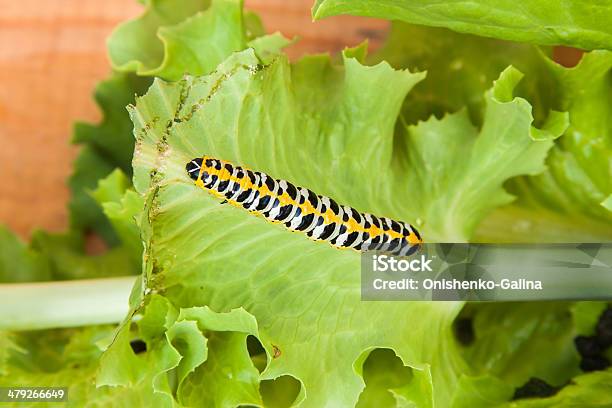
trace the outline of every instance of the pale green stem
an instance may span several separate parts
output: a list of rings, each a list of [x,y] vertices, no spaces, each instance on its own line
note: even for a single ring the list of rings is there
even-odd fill
[[[135,281],[135,276],[114,278],[30,283],[0,284],[0,330],[28,330],[73,327],[89,325],[117,323],[123,320],[128,311],[128,301],[130,293]]]

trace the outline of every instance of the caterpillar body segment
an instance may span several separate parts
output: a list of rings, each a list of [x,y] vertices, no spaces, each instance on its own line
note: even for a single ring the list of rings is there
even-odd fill
[[[311,239],[317,241],[325,241],[337,248],[351,248],[358,251],[373,250],[384,250],[400,256],[410,255],[419,249],[422,241],[418,232],[412,225],[385,217],[360,212],[349,206],[340,205],[329,197],[318,195],[307,188],[296,186],[285,180],[276,179],[264,173],[233,165],[229,162],[205,156],[190,161],[186,166],[186,170],[197,186],[234,206],[244,209],[273,223],[281,223],[289,230],[306,234]]]

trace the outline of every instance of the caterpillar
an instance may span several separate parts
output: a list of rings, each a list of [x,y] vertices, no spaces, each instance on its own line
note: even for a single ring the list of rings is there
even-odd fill
[[[412,225],[385,217],[360,212],[349,206],[339,205],[331,198],[316,194],[307,188],[296,186],[286,180],[276,179],[264,173],[234,165],[229,162],[211,157],[204,156],[187,162],[186,171],[197,186],[230,204],[261,216],[273,223],[282,223],[288,230],[303,232],[311,239],[317,241],[325,241],[337,248],[351,248],[358,251],[375,250],[383,250],[399,256],[408,256],[417,251],[423,242],[419,233]]]

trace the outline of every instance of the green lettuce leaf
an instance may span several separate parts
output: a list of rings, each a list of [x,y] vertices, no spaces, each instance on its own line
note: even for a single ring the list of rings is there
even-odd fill
[[[241,111],[240,101],[247,95],[260,95],[249,102],[256,113],[267,105],[300,111],[308,117],[323,114],[331,118],[354,109],[372,112],[372,106],[379,106],[375,119],[376,129],[366,130],[371,123],[363,119],[352,121],[351,137],[379,137],[393,133],[394,120],[405,93],[364,98],[364,79],[373,89],[393,78],[407,91],[421,75],[393,71],[385,64],[370,69],[347,59],[347,79],[338,81],[345,74],[332,68],[326,58],[314,58],[294,67],[296,93],[305,95],[303,99],[295,100],[285,86],[291,69],[285,59],[279,59],[264,69],[251,50],[231,58],[210,77],[173,84],[156,83],[146,98],[138,99],[138,110],[134,112],[139,156],[135,158],[135,187],[143,194],[151,187],[146,215],[151,230],[147,240],[147,253],[170,250],[176,254],[171,265],[157,255],[148,257],[150,273],[147,277],[148,284],[163,283],[165,295],[179,306],[208,305],[216,311],[230,310],[241,305],[257,317],[260,328],[259,339],[272,359],[261,376],[265,380],[288,374],[299,379],[304,386],[301,395],[313,407],[330,400],[342,405],[350,405],[356,402],[363,383],[353,372],[353,364],[369,346],[368,342],[350,346],[352,336],[336,335],[334,326],[339,316],[348,313],[356,316],[342,332],[352,333],[372,325],[374,321],[366,319],[367,309],[359,305],[358,276],[352,273],[359,261],[357,254],[339,253],[325,245],[314,245],[300,236],[286,233],[241,212],[220,206],[206,194],[199,194],[190,183],[166,182],[159,188],[157,180],[184,180],[184,163],[206,151],[223,156],[240,154],[247,160],[259,162],[271,173],[292,171],[292,175],[319,181],[320,187],[333,188],[332,183],[312,175],[300,173],[288,150],[272,151],[260,142],[264,136],[277,138],[279,144],[269,145],[290,148],[292,140],[303,140],[307,151],[318,143],[314,140],[310,143],[294,130],[306,127],[314,137],[319,132],[320,143],[334,134],[341,136],[344,132],[309,119],[305,126],[289,123],[302,115],[274,115],[275,121],[265,121]],[[244,278],[255,272],[253,262],[262,252],[261,245],[284,248],[263,258],[262,272],[267,271],[252,290],[244,292]],[[322,286],[321,275],[327,263],[332,267],[326,272],[344,286],[351,287],[348,301]],[[294,254],[309,254],[299,280],[287,280],[285,265],[293,264]],[[406,344],[403,348],[406,359],[422,370],[429,371],[420,361],[426,355],[436,359],[445,357],[431,355],[431,350],[414,350]],[[179,126],[200,137],[171,137],[175,130],[171,127],[160,145],[166,129],[163,125],[177,112]],[[460,304],[449,304],[430,311],[433,321],[450,320],[457,312]],[[324,293],[320,301],[288,301],[299,293],[320,291]],[[197,257],[197,262],[191,266],[175,264],[194,258],[188,253],[210,245],[210,249]],[[201,275],[199,265],[222,266],[217,277]],[[174,293],[179,288],[177,278],[199,292],[194,295]],[[232,241],[242,247],[242,255],[233,259],[227,252]],[[414,316],[425,313],[432,307],[424,303],[407,312]],[[216,94],[198,111],[191,107],[212,91]],[[321,162],[332,159],[333,151],[319,149]],[[220,216],[201,219],[202,211],[221,211]],[[413,322],[414,331],[424,333],[429,324]],[[361,147],[339,140],[340,146],[328,145],[332,149]],[[223,136],[237,125],[238,139],[229,139]],[[327,88],[344,82],[345,91],[334,97],[336,90]],[[340,308],[336,313],[321,313],[328,303]],[[219,241],[217,234],[224,230],[236,237]],[[147,128],[150,113],[163,119]],[[317,331],[312,319],[323,319],[323,332]],[[321,357],[305,364],[302,357],[314,353]],[[198,227],[179,236],[175,227]],[[337,171],[340,177],[350,177],[352,173],[340,167]],[[213,114],[204,129],[201,113]],[[294,330],[302,327],[298,341],[291,341]],[[336,99],[334,104],[315,103],[318,99]],[[297,318],[311,308],[305,323]],[[274,312],[287,316],[277,324]],[[450,338],[435,334],[442,343],[451,342]],[[173,158],[167,164],[155,163],[165,157]],[[257,245],[251,237],[267,237]],[[401,333],[390,335],[403,344]],[[220,229],[220,225],[234,225],[240,228]],[[162,210],[167,204],[175,209],[170,213]],[[257,299],[275,299],[264,303],[252,303]],[[269,161],[272,154],[287,158]],[[313,172],[322,172],[322,167],[312,166]],[[319,372],[328,372],[323,382]],[[299,338],[312,338],[311,342],[302,342]],[[284,285],[288,285],[288,291],[279,292]],[[333,350],[342,350],[343,359]],[[179,201],[170,205],[171,196]],[[160,227],[168,230],[160,236]],[[188,148],[193,142],[201,146]],[[328,370],[326,361],[333,362]],[[321,113],[308,110],[323,109]],[[219,295],[211,296],[221,288]]]
[[[479,132],[470,122],[465,110],[449,115],[440,120],[433,118],[407,128],[408,137],[405,146],[407,157],[402,164],[405,174],[404,178],[412,197],[419,197],[410,204],[418,216],[417,220],[424,220],[424,230],[429,232],[430,239],[442,242],[461,242],[469,239],[479,222],[495,208],[509,203],[514,199],[501,187],[505,181],[521,174],[537,174],[544,170],[543,162],[555,138],[563,132],[568,124],[566,115],[552,111],[542,130],[532,127],[531,107],[524,99],[512,97],[512,91],[522,76],[516,69],[507,69],[502,74],[492,90],[487,93],[485,99],[486,106],[483,125]],[[410,202],[406,196],[404,202]]]
[[[493,375],[515,388],[524,384],[533,376],[544,380],[551,385],[560,386],[579,373],[579,356],[575,349],[573,340],[576,335],[575,323],[570,312],[572,304],[568,302],[548,302],[544,304],[526,303],[504,303],[470,304],[462,311],[462,316],[470,316],[474,333],[474,341],[462,349],[466,360],[481,375]]]
[[[143,73],[155,71],[164,61],[165,45],[162,39],[157,35],[160,27],[177,24],[193,16],[200,11],[206,9],[210,2],[206,0],[190,0],[182,2],[179,7],[174,0],[153,0],[145,2],[146,10],[140,17],[120,24],[113,32],[107,41],[109,55],[113,68],[120,71]]]
[[[50,279],[52,274],[49,264],[45,256],[37,251],[29,247],[6,227],[0,224],[0,282],[6,283],[13,282],[45,281]]]
[[[225,314],[216,314],[207,307],[194,307],[181,310],[178,324],[190,322],[195,323],[197,329],[207,333],[209,351],[205,359],[198,360],[198,364],[193,364],[189,367],[193,374],[183,369],[177,393],[179,401],[187,406],[201,405],[206,406],[237,406],[243,404],[252,404],[261,405],[262,401],[258,390],[259,380],[259,372],[251,360],[247,348],[247,335],[258,335],[257,324],[253,316],[241,309],[235,309]],[[188,352],[183,354],[191,357],[193,353]]]
[[[253,316],[239,308],[226,313],[215,313],[206,307],[193,307],[178,310],[163,297],[153,294],[148,298],[146,307],[136,329],[127,324],[120,328],[113,345],[102,357],[101,369],[97,378],[98,385],[140,387],[149,384],[160,397],[159,406],[172,406],[172,397],[184,406],[237,406],[243,404],[263,406],[258,390],[259,384],[259,374],[247,350],[246,339],[248,335],[257,335],[257,325]],[[146,351],[135,355],[129,343],[136,340],[146,343]]]
[[[474,408],[478,407],[487,408],[497,407],[512,399],[514,391],[514,387],[502,381],[498,378],[490,375],[484,375],[475,377],[463,377],[459,383],[451,406],[454,408]]]
[[[609,305],[603,301],[589,301],[587,302],[578,302],[573,305],[571,309],[572,318],[574,323],[575,329],[577,335],[590,336],[596,333],[595,329],[600,316]]]
[[[0,331],[0,379],[8,375],[10,367],[9,364],[9,360],[14,353],[24,353],[27,351],[17,345],[17,336],[15,333]]]
[[[52,234],[41,231],[37,231],[32,237],[31,248],[45,258],[50,269],[52,280],[81,279],[133,275],[140,272],[139,263],[134,261],[128,249],[124,247],[116,247],[98,255],[90,255],[86,253],[84,240],[82,236],[76,233]]]
[[[527,2],[518,7],[514,2],[503,0],[464,2],[448,0],[444,1],[424,0],[316,0],[312,10],[314,20],[334,15],[345,14],[374,17],[392,20],[399,20],[415,24],[449,28],[455,31],[502,39],[546,45],[565,45],[586,49],[612,49],[612,30],[609,23],[612,18],[611,3],[607,0],[596,4],[572,0],[560,6],[557,2],[546,0]]]
[[[593,408],[606,407],[612,405],[612,371],[608,370],[607,371],[595,372],[581,375],[574,378],[571,383],[559,391],[556,395],[546,398],[542,398],[518,400],[510,404],[505,404],[501,406],[515,408],[570,408],[574,407],[587,408]]]
[[[213,0],[208,8],[208,1],[198,0],[190,0],[177,6],[174,1],[159,0],[150,2],[144,14],[136,19],[122,24],[113,33],[108,41],[109,53],[114,70],[134,72],[142,76],[153,76],[169,80],[178,80],[185,74],[200,75],[209,73],[232,52],[243,50],[248,46],[258,49],[260,56],[265,59],[287,45],[288,41],[278,33],[267,36],[262,33],[261,22],[252,15],[244,19],[241,0]],[[251,37],[256,34],[263,34],[260,38]]]
[[[461,320],[470,320],[473,338],[461,348],[464,357],[476,371],[481,373],[481,377],[462,379],[453,407],[485,406],[490,407],[606,407],[609,398],[604,396],[610,386],[609,371],[580,375],[579,363],[580,359],[574,341],[576,335],[591,336],[603,311],[607,306],[606,302],[551,302],[543,304],[525,303],[497,303],[467,304],[460,316]],[[537,378],[559,389],[554,396],[545,398],[517,399],[511,403],[506,402],[513,398],[514,391],[532,378]]]
[[[427,120],[432,114],[439,118],[448,113],[456,112],[463,108],[467,109],[473,122],[481,125],[485,102],[485,92],[504,69],[511,65],[525,74],[525,78],[516,86],[515,94],[528,100],[534,108],[534,114],[537,123],[542,123],[551,109],[561,110],[557,103],[556,84],[548,73],[544,60],[551,50],[545,48],[539,48],[531,45],[485,38],[467,34],[461,34],[442,28],[419,26],[394,21],[391,26],[391,30],[382,47],[367,60],[371,63],[388,61],[394,68],[427,71],[427,77],[408,94],[402,110],[402,118],[408,123],[413,124],[420,120]]]
[[[517,399],[507,402],[513,395],[513,390],[509,387],[504,391],[500,391],[505,387],[491,377],[482,378],[475,382],[469,393],[461,395],[461,399],[456,400],[454,407],[521,408],[601,408],[612,405],[612,372],[608,370],[579,375],[572,379],[570,383],[561,388],[554,396]],[[481,398],[475,400],[473,396]]]
[[[551,152],[547,162],[548,171],[538,176],[514,181],[511,188],[521,195],[521,205],[531,208],[548,210],[575,220],[579,223],[584,220],[601,224],[612,233],[612,212],[605,204],[612,193],[612,125],[609,120],[612,104],[612,52],[600,51],[586,54],[576,67],[568,69],[547,60],[548,71],[558,84],[561,109],[568,111],[570,116],[570,127]]]
[[[526,74],[516,89],[516,94],[526,99],[534,108],[535,123],[542,124],[551,110],[568,111],[570,125],[562,137],[558,139],[547,160],[547,170],[543,175],[516,179],[506,184],[508,190],[519,197],[517,204],[497,210],[480,225],[476,239],[487,242],[513,241],[546,242],[598,242],[612,240],[609,211],[605,209],[605,200],[612,192],[610,185],[612,174],[609,162],[611,139],[606,113],[610,110],[610,53],[598,51],[587,54],[576,68],[564,68],[555,63],[546,54],[550,52],[528,45],[455,33],[447,29],[423,27],[396,22],[384,47],[371,58],[371,63],[387,59],[395,68],[428,69],[428,76],[409,93],[402,108],[402,119],[411,124],[433,115],[440,117],[466,107],[473,122],[480,125],[485,101],[482,93],[504,66],[511,64]]]
[[[72,232],[60,234],[53,234],[42,231],[36,231],[32,236],[31,242],[27,245],[4,227],[0,227],[0,282],[8,283],[93,278],[117,276],[134,275],[140,272],[140,258],[136,261],[128,249],[123,247],[114,248],[100,255],[88,255],[85,251],[85,243],[83,238],[80,234]]]
[[[158,80],[131,110],[137,144],[134,162],[134,186],[147,202],[141,223],[145,245],[145,293],[161,293],[176,308],[205,306],[222,313],[241,306],[258,320],[258,338],[269,356],[261,380],[287,376],[295,377],[303,384],[298,398],[304,406],[321,406],[324,402],[348,407],[357,403],[365,382],[360,375],[365,359],[375,347],[390,348],[414,374],[395,393],[408,402],[423,397],[428,404],[447,405],[460,378],[471,373],[457,351],[451,324],[461,308],[461,303],[362,303],[359,298],[359,255],[311,241],[234,208],[221,205],[207,193],[196,188],[184,172],[185,162],[207,153],[287,179],[333,197],[356,208],[421,224],[425,239],[468,239],[475,225],[492,208],[511,199],[500,186],[508,177],[541,171],[546,153],[565,126],[563,115],[553,115],[544,130],[533,129],[529,103],[511,95],[521,76],[517,70],[507,69],[487,95],[482,129],[472,126],[465,111],[393,131],[405,95],[424,76],[406,71],[395,71],[385,62],[370,68],[345,55],[343,67],[333,66],[327,57],[307,57],[292,66],[281,56],[264,67],[251,49],[232,56],[208,76],[168,84]],[[118,338],[107,353],[126,350],[126,338]],[[106,373],[130,373],[126,367],[102,364]],[[421,166],[438,163],[428,176],[418,176]],[[510,162],[521,155],[520,166],[496,166],[500,162]],[[464,184],[473,177],[483,177],[478,186]],[[426,183],[433,185],[433,193],[423,189]],[[430,388],[430,397],[418,391]],[[452,154],[459,144],[464,152]],[[457,144],[439,143],[457,139]],[[169,328],[159,320],[162,331]]]
[[[142,406],[159,406],[159,396],[154,394],[151,386],[124,388],[115,388],[106,386],[96,387],[95,381],[98,361],[102,353],[102,345],[111,341],[114,328],[110,326],[94,326],[78,329],[62,329],[16,333],[7,338],[13,343],[11,348],[0,349],[0,366],[5,352],[4,371],[0,370],[0,386],[30,387],[67,387],[67,406],[81,407],[100,406],[127,407]],[[22,407],[24,403],[7,404],[3,406]],[[36,403],[40,406],[54,406],[58,403]],[[0,332],[0,345],[7,339]]]
[[[118,244],[119,240],[114,230],[91,195],[99,180],[105,177],[117,167],[130,176],[132,171],[131,160],[133,153],[134,140],[131,134],[132,125],[125,107],[134,101],[134,94],[143,94],[152,81],[147,78],[140,78],[132,74],[115,74],[98,84],[95,93],[95,98],[103,113],[103,120],[98,124],[76,123],[72,142],[83,146],[75,161],[73,172],[68,183],[72,193],[69,204],[71,227],[79,231],[94,231],[104,238],[106,242],[112,245]]]
[[[399,358],[390,349],[374,349],[367,357],[362,368],[362,375],[366,386],[360,395],[356,408],[377,407],[394,407],[398,406],[431,407],[431,381],[426,372],[415,370],[405,366]]]
[[[138,222],[141,213],[144,207],[144,203],[141,196],[134,191],[131,187],[131,181],[121,170],[116,169],[105,178],[99,181],[97,189],[90,194],[102,208],[104,214],[110,222],[114,230],[119,237],[122,243],[124,248],[128,249],[135,263],[141,264],[143,247]]]

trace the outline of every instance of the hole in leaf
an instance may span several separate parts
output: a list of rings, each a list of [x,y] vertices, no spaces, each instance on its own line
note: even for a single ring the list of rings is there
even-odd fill
[[[591,356],[583,357],[580,363],[580,369],[584,372],[600,371],[605,369],[610,366],[610,362],[607,357],[599,355],[595,356]]]
[[[108,250],[108,246],[104,240],[100,236],[95,233],[88,231],[85,236],[85,253],[88,255],[98,255],[102,254]]]
[[[146,344],[143,340],[139,339],[135,339],[135,340],[130,341],[130,346],[135,354],[138,354],[146,352],[147,348]]]
[[[460,317],[455,320],[453,326],[453,330],[456,338],[459,343],[465,346],[467,346],[473,343],[475,339],[475,335],[473,326],[473,322],[472,318],[464,317]]]
[[[248,352],[251,357],[261,354],[265,354],[265,350],[263,346],[259,340],[253,335],[248,335],[247,338],[247,346]]]
[[[580,369],[584,372],[588,372],[604,370],[610,366],[610,360],[607,355],[606,351],[612,344],[612,308],[608,307],[601,314],[598,319],[595,329],[595,335],[591,336],[578,336],[574,338],[574,344],[578,352],[582,358],[580,362]]]
[[[553,50],[553,59],[558,63],[565,67],[574,67],[578,65],[584,54],[583,50],[578,49],[565,46],[556,46]]]
[[[254,365],[260,373],[264,370],[267,364],[267,357],[266,352],[263,346],[259,340],[253,335],[248,335],[246,341],[248,353]]]
[[[522,386],[516,389],[513,398],[513,400],[538,397],[543,398],[552,396],[556,394],[560,388],[551,385],[547,383],[543,380],[538,378],[532,378]]]
[[[583,357],[593,357],[599,355],[604,351],[596,336],[578,336],[574,338],[574,342],[577,352]]]
[[[600,316],[597,324],[596,331],[596,335],[599,342],[603,348],[607,348],[612,346],[612,308],[608,307]]]
[[[429,387],[423,385],[423,381],[429,381],[422,371],[413,369],[404,365],[401,359],[391,349],[375,349],[368,356],[364,362],[362,368],[363,378],[366,385],[360,396],[356,407],[361,408],[374,406],[379,407],[395,407],[399,400],[408,404],[416,404],[415,406],[425,406],[430,397],[421,391]]]
[[[284,375],[272,380],[263,380],[260,384],[260,391],[263,401],[263,405],[267,408],[284,408],[291,407],[298,396],[301,388],[301,383],[293,377],[288,375]]]

